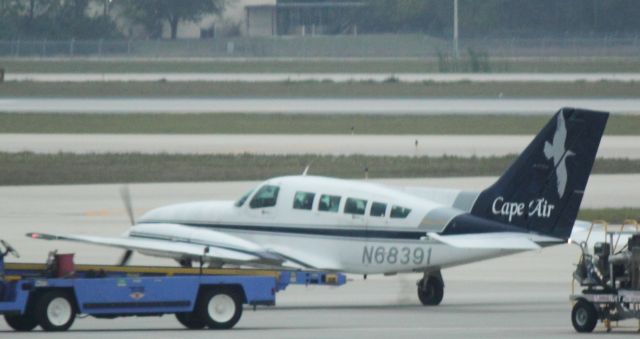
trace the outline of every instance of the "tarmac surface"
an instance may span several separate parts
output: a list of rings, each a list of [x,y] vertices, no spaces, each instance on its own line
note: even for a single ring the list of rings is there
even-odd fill
[[[585,82],[611,81],[624,82],[640,81],[640,73],[490,73],[485,74],[471,73],[333,73],[12,73],[5,73],[5,81],[60,82],[102,82],[157,81],[184,82],[198,81],[207,82],[288,82],[317,81],[343,82],[364,81],[382,82],[391,79],[402,82],[458,82],[462,81],[481,82],[572,82],[580,81]]]
[[[345,135],[291,135],[229,134],[207,135],[157,134],[0,134],[0,151],[7,152],[29,151],[39,153],[71,152],[76,153],[120,153],[131,152],[153,154],[161,153],[194,154],[240,154],[244,153],[277,155],[290,154],[310,154],[341,155],[360,154],[380,156],[434,156],[451,155],[467,157],[474,156],[499,156],[509,154],[519,154],[531,141],[534,136],[520,135]],[[640,136],[604,136],[597,157],[640,159]]]
[[[494,98],[496,99],[454,98],[419,99],[381,98],[358,99],[352,98],[339,99],[335,98],[318,99],[314,98],[298,99],[271,98],[267,99],[255,98],[236,98],[232,99],[218,98],[0,98],[0,112],[27,113],[155,113],[244,113],[267,114],[279,113],[294,114],[393,114],[425,115],[442,114],[541,114],[548,115],[563,107],[578,107],[611,112],[617,114],[640,114],[640,98],[603,98],[595,99],[573,98],[538,98],[516,99]]]
[[[246,308],[243,317],[235,329],[223,332],[185,331],[172,316],[141,318],[123,318],[115,320],[77,319],[69,333],[47,333],[46,338],[102,338],[111,337],[134,338],[173,338],[177,337],[202,338],[331,338],[406,338],[427,337],[450,338],[561,338],[585,337],[574,332],[570,322],[570,275],[579,253],[577,247],[562,245],[556,247],[453,268],[443,272],[446,286],[444,302],[438,307],[420,307],[415,294],[415,282],[420,275],[370,276],[366,281],[360,276],[349,276],[351,281],[341,288],[293,286],[278,295],[278,305],[273,308],[260,307],[255,312]],[[23,236],[28,231],[59,233],[81,233],[101,235],[118,235],[127,228],[127,216],[118,199],[118,185],[73,185],[60,186],[0,187],[0,213],[3,217],[2,238],[10,241],[22,254],[21,262],[43,262],[49,249],[76,253],[76,262],[111,264],[121,255],[121,251],[72,243],[36,241]],[[159,205],[190,200],[235,198],[256,182],[228,182],[224,183],[139,184],[130,186],[136,215]],[[594,176],[587,189],[585,205],[604,205],[621,202],[607,199],[606,191],[624,187],[624,193],[638,192],[640,175],[625,176]],[[454,178],[450,179],[388,179],[380,182],[398,185],[456,186],[466,188],[479,188],[491,182],[493,178]],[[40,331],[29,333],[14,333],[0,320],[0,336],[15,338],[43,337]],[[622,328],[614,329],[614,333],[636,337],[636,322],[620,322]],[[134,255],[132,264],[172,264],[165,260]],[[604,332],[601,325],[596,331]]]

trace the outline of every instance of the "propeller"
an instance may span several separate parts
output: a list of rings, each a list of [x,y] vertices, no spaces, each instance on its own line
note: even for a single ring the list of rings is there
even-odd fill
[[[121,187],[120,191],[120,195],[128,215],[130,222],[132,226],[135,225],[135,219],[129,187],[128,185],[125,185]]]
[[[7,242],[3,240],[0,240],[0,244],[6,249],[4,250],[8,252],[6,253],[10,253],[17,258],[21,257],[20,256],[18,252]]]
[[[128,185],[123,185],[120,190],[120,195],[127,213],[129,219],[132,226],[136,225],[135,218],[130,191]],[[129,262],[133,254],[133,250],[126,250],[121,257],[118,263],[119,266],[126,266]]]

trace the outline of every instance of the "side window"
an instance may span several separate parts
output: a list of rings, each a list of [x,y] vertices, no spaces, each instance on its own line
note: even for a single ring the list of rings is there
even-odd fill
[[[318,210],[321,211],[330,212],[334,212],[334,213],[338,212],[339,207],[341,198],[340,196],[326,195],[321,195],[319,202]]]
[[[370,216],[377,217],[384,217],[386,212],[387,204],[378,202],[373,202],[371,207]]]
[[[391,218],[405,218],[410,214],[411,210],[411,209],[399,206],[392,206],[391,212],[390,215]]]
[[[278,186],[269,185],[265,185],[260,188],[255,194],[252,199],[250,203],[250,208],[259,208],[272,207],[276,205],[279,190]]]
[[[347,198],[344,209],[344,213],[350,214],[363,215],[365,214],[366,207],[367,203],[367,200],[351,198]]]
[[[296,209],[307,210],[311,210],[312,208],[315,195],[315,193],[305,192],[296,192],[295,196],[294,197],[293,208]]]

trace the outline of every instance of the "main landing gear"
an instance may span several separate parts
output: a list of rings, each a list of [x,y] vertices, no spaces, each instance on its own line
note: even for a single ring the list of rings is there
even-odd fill
[[[425,272],[424,277],[417,282],[417,291],[418,297],[422,304],[426,306],[435,306],[440,304],[443,298],[444,292],[444,284],[442,276],[440,270],[432,272]]]

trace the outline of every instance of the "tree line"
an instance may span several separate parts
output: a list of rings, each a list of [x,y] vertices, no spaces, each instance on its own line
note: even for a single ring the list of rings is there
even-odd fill
[[[30,38],[35,39],[114,39],[132,36],[131,27],[139,27],[148,38],[162,38],[163,27],[168,27],[171,37],[176,38],[180,22],[195,21],[209,14],[220,15],[233,0],[0,0],[0,39]],[[459,0],[460,36],[464,38],[491,37],[574,37],[637,36],[640,32],[640,0]],[[364,5],[354,12],[350,20],[358,26],[358,31],[362,33],[422,33],[443,38],[450,38],[452,34],[453,18],[453,0],[324,0],[325,2],[357,2]],[[279,0],[279,2],[319,2],[323,0]]]
[[[640,32],[640,1],[634,0],[459,0],[459,24],[460,36],[469,38],[486,37],[570,37],[637,36]],[[361,0],[368,5],[365,14],[360,17],[359,26],[367,32],[420,32],[439,37],[451,38],[453,23],[453,0]]]
[[[37,39],[113,39],[122,38],[133,33],[118,26],[118,22],[127,24],[129,28],[136,26],[141,27],[149,38],[158,38],[162,37],[163,24],[167,24],[172,38],[176,39],[179,23],[187,21],[196,21],[208,14],[220,14],[229,0],[40,0],[0,0],[0,39],[30,38]]]

